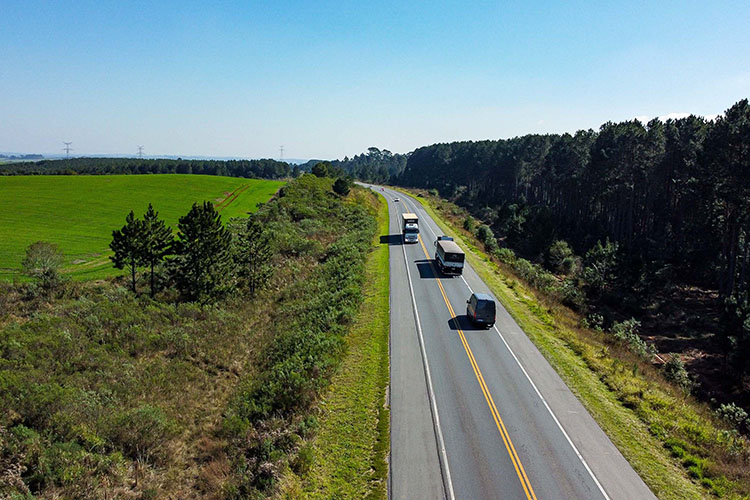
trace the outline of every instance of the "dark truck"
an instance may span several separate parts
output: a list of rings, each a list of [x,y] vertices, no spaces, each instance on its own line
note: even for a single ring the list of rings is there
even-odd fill
[[[454,242],[452,238],[445,236],[439,236],[435,243],[435,261],[440,271],[446,275],[453,275],[457,276],[462,274],[464,263],[465,255],[458,245]]]
[[[486,328],[490,328],[494,325],[496,318],[496,308],[495,303],[490,295],[482,293],[473,293],[467,303],[467,307],[466,314],[472,324],[484,326]]]

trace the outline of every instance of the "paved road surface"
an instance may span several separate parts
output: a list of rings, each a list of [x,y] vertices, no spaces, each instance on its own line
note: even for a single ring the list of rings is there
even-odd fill
[[[490,293],[488,288],[467,264],[463,277],[440,277],[432,261],[435,236],[443,233],[415,200],[392,190],[373,187],[387,198],[390,215],[390,235],[383,236],[390,243],[391,309],[391,447],[389,495],[394,499],[607,499],[616,500],[655,499],[653,495],[499,302],[496,327],[489,330],[472,328],[465,316],[465,303],[472,291]],[[400,233],[400,216],[406,212],[416,212],[420,219],[420,244],[402,245]]]

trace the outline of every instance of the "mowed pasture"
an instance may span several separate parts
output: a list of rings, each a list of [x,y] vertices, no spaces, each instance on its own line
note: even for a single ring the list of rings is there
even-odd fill
[[[26,246],[37,241],[47,241],[57,244],[65,256],[65,272],[77,279],[103,278],[120,272],[111,266],[109,246],[112,231],[122,226],[129,211],[133,210],[137,216],[142,216],[150,202],[176,233],[178,219],[187,213],[193,202],[212,201],[225,221],[255,211],[257,202],[267,202],[284,182],[276,181],[200,175],[165,174],[156,175],[48,176],[14,176],[0,177],[0,279],[11,280],[21,277],[20,269]]]

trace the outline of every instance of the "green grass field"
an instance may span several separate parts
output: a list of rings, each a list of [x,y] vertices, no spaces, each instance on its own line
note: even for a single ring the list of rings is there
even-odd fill
[[[41,176],[16,176],[0,177],[0,279],[9,280],[19,277],[20,264],[27,246],[36,241],[47,241],[57,244],[65,255],[65,271],[76,279],[94,279],[116,274],[108,258],[112,231],[121,227],[128,212],[132,210],[140,217],[151,202],[164,220],[175,229],[179,217],[187,213],[193,202],[213,201],[225,221],[255,210],[257,202],[266,202],[284,182],[227,177],[167,174],[163,175]]]

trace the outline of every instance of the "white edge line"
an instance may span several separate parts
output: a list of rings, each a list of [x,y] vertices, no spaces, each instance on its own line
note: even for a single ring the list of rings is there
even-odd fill
[[[440,425],[438,410],[431,379],[429,364],[424,344],[424,340],[413,288],[412,281],[408,265],[408,260],[404,245],[401,245],[404,257],[413,309],[414,311],[421,353],[423,358],[428,391],[428,397],[430,401],[434,418],[435,428],[439,443],[441,459],[441,468],[444,473],[444,488],[449,500],[455,500],[455,496],[443,437]]]
[[[582,455],[571,439],[539,390],[504,337],[495,324],[494,329],[525,376],[560,430],[575,453],[606,500],[611,500]],[[461,278],[471,293],[474,293],[472,289],[462,274]],[[435,235],[428,222],[425,226]],[[415,206],[416,211],[416,202],[410,199]],[[405,195],[404,199],[408,199]]]

